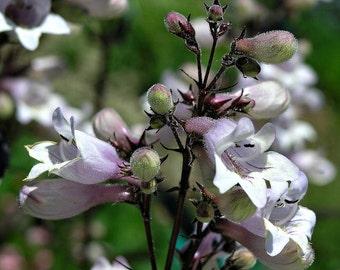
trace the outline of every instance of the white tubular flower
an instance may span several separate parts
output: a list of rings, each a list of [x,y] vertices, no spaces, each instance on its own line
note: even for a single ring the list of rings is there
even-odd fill
[[[25,185],[21,190],[18,199],[19,205],[26,214],[42,219],[53,220],[68,218],[75,216],[87,210],[92,207],[100,204],[109,202],[114,203],[133,201],[133,196],[128,190],[128,186],[116,185],[109,185],[105,186],[101,185],[86,185],[63,179],[45,179],[32,182],[29,185]]]
[[[107,143],[101,140],[91,136],[74,128],[75,123],[72,116],[69,124],[62,114],[60,108],[57,108],[53,115],[53,122],[55,130],[59,133],[62,139],[58,144],[54,142],[47,141],[34,144],[30,146],[26,146],[30,156],[42,162],[33,167],[25,180],[35,179],[44,172],[52,173],[64,178],[70,180],[85,184],[93,184],[102,182],[112,178],[116,178],[120,176],[120,168],[122,161],[119,157],[114,147]]]
[[[0,4],[0,32],[10,31],[14,31],[20,42],[27,50],[35,50],[39,44],[39,39],[42,33],[53,34],[68,34],[71,32],[69,27],[63,18],[56,14],[50,14],[51,4],[50,0],[39,1],[37,0],[2,0]]]
[[[267,188],[266,181],[269,181],[274,190],[276,188],[288,187],[288,182],[296,180],[299,176],[299,169],[289,160],[281,154],[271,151],[265,152],[268,150],[275,138],[275,133],[273,125],[269,124],[264,125],[261,130],[255,134],[254,126],[249,118],[242,118],[236,123],[228,119],[223,119],[217,120],[214,127],[204,135],[207,153],[211,160],[215,163],[216,169],[216,173],[213,182],[219,189],[222,194],[238,184],[239,184],[247,194],[255,206],[262,208],[266,204],[267,196]]]

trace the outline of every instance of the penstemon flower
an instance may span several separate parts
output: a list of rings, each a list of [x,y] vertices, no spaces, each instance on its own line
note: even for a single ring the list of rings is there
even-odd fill
[[[42,162],[32,168],[26,180],[31,180],[36,178],[43,173],[47,171],[69,180],[78,182],[84,184],[93,184],[103,182],[112,178],[119,177],[123,162],[119,157],[114,147],[108,143],[98,139],[74,128],[74,119],[71,117],[69,124],[62,114],[59,107],[53,114],[53,121],[54,127],[62,140],[58,143],[47,141],[34,144],[30,146],[26,146],[30,156]]]
[[[39,44],[39,39],[42,33],[55,34],[68,34],[71,32],[69,27],[63,18],[56,14],[50,14],[51,4],[51,0],[37,1],[39,0],[2,0],[0,4],[0,32],[10,31],[14,31],[20,42],[27,50],[35,50]]]
[[[205,135],[205,144],[209,158],[213,161],[216,167],[216,173],[213,180],[214,185],[218,187],[221,193],[225,192],[236,185],[240,185],[248,195],[256,207],[263,207],[266,202],[266,194],[267,190],[266,181],[269,181],[273,189],[281,184],[288,185],[288,181],[293,181],[299,177],[299,169],[285,157],[276,152],[270,151],[266,152],[271,145],[275,138],[275,134],[274,127],[270,124],[264,125],[261,130],[255,133],[254,127],[251,121],[247,118],[242,118],[236,123],[228,119],[223,119],[217,120],[213,127]]]

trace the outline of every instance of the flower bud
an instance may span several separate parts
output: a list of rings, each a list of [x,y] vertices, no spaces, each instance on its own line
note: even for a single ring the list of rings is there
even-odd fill
[[[209,7],[207,11],[208,15],[207,20],[208,22],[215,23],[223,20],[223,16],[224,12],[223,8],[219,5],[218,5],[215,4],[210,7]]]
[[[158,173],[160,169],[160,165],[161,163],[160,158],[157,152],[151,148],[149,147],[143,147],[138,149],[131,155],[130,162],[132,173],[143,181],[149,181],[155,177]]]
[[[248,196],[241,187],[236,186],[230,190],[214,198],[214,201],[221,213],[228,219],[232,221],[239,222],[246,220],[256,213],[256,208]]]
[[[185,130],[187,133],[191,133],[195,134],[199,136],[203,136],[208,130],[214,126],[214,120],[210,118],[206,117],[195,117],[188,119],[185,124]]]
[[[253,59],[246,57],[241,57],[236,60],[236,66],[242,73],[244,77],[255,77],[260,73],[261,69],[261,68],[257,61]]]
[[[8,93],[6,92],[0,91],[0,119],[7,119],[10,117],[11,117],[14,112],[14,103],[12,99]]]
[[[149,181],[142,181],[141,184],[141,189],[143,193],[149,195],[154,193],[155,192],[156,192],[158,184],[156,179],[153,179]]]
[[[235,49],[237,53],[240,53],[265,63],[276,64],[284,62],[290,59],[294,54],[297,50],[298,46],[297,40],[292,33],[287,31],[277,30],[263,33],[251,38],[246,38],[235,41]]]
[[[118,140],[126,140],[127,137],[129,137],[130,133],[127,126],[124,122],[120,116],[115,110],[108,108],[104,108],[95,115],[93,119],[93,126],[94,132],[98,138],[107,141],[107,140],[116,138]]]
[[[147,93],[147,99],[150,106],[152,110],[156,113],[163,115],[174,109],[174,104],[172,99],[171,92],[167,87],[163,85],[158,83],[150,87]]]
[[[193,36],[195,35],[195,31],[188,19],[183,15],[179,13],[172,11],[167,14],[164,20],[165,27],[166,27],[169,32],[183,38],[185,37],[185,33]]]
[[[241,247],[232,254],[230,258],[227,259],[232,263],[232,267],[235,267],[235,269],[242,270],[248,270],[252,268],[253,268],[256,263],[257,259],[256,258],[252,252],[245,248]]]
[[[210,222],[214,217],[214,209],[210,202],[202,201],[197,205],[196,210],[196,219],[201,222],[204,223]]]

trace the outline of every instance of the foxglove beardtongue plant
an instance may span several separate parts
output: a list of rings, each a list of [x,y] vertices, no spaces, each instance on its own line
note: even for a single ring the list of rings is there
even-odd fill
[[[152,199],[164,196],[161,188],[164,181],[173,192],[178,193],[176,211],[164,269],[171,269],[177,248],[182,269],[202,269],[206,267],[226,269],[250,269],[257,260],[274,269],[286,270],[307,268],[313,261],[314,255],[310,242],[315,222],[315,214],[310,210],[299,205],[307,190],[308,180],[304,173],[286,157],[270,149],[276,137],[274,124],[268,123],[261,126],[252,122],[258,119],[270,119],[283,113],[291,102],[290,95],[282,85],[273,81],[263,82],[234,90],[223,82],[222,75],[230,68],[237,68],[243,78],[256,83],[261,74],[260,62],[275,64],[290,60],[297,48],[297,39],[287,31],[271,31],[247,39],[245,28],[238,37],[233,39],[228,52],[222,57],[219,70],[212,72],[218,40],[225,39],[232,25],[223,19],[227,7],[214,0],[211,6],[205,5],[206,19],[212,39],[210,52],[206,66],[202,64],[202,53],[190,18],[172,10],[166,15],[164,21],[167,30],[181,39],[196,59],[195,75],[182,71],[194,83],[186,89],[172,89],[164,84],[156,83],[149,88],[146,94],[147,106],[145,112],[150,119],[139,139],[134,136],[117,112],[111,109],[103,109],[94,116],[93,123],[96,138],[76,129],[73,116],[68,123],[58,107],[53,114],[53,126],[61,138],[59,143],[47,141],[27,146],[29,155],[41,162],[31,169],[26,180],[33,180],[23,187],[19,196],[19,203],[26,213],[43,219],[58,219],[72,217],[98,204],[110,202],[128,203],[137,206],[143,218],[149,254],[151,269],[157,269],[157,260],[151,227],[151,211]],[[176,246],[180,231],[185,203],[189,199],[195,207],[195,231],[183,247]],[[181,155],[180,178],[177,182],[163,176],[166,165],[165,158],[160,158],[159,151],[171,151]],[[111,264],[101,258],[92,269],[112,269]],[[56,179],[35,179],[46,172],[57,175]],[[196,194],[195,198],[188,198],[190,187]],[[198,166],[202,173],[196,175],[193,166]],[[196,180],[197,186],[192,186],[192,179]]]
[[[14,31],[21,44],[28,50],[35,50],[39,44],[39,39],[42,33],[55,34],[70,34],[70,29],[64,19],[56,14],[50,14],[51,4],[51,0],[46,0],[42,1],[38,0],[3,0],[0,4],[0,32]]]

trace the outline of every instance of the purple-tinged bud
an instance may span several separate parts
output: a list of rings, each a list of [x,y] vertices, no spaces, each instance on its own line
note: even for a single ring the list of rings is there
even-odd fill
[[[231,257],[228,258],[228,260],[232,265],[235,269],[242,270],[248,270],[253,268],[257,261],[257,260],[253,253],[247,249],[243,247],[241,247],[232,254]]]
[[[298,45],[297,39],[295,38],[293,34],[287,31],[276,30],[263,33],[251,38],[247,38],[241,39],[235,41],[235,49],[237,53],[240,53],[255,59],[260,62],[272,64],[276,64],[284,62],[290,59],[294,54],[297,51]]]
[[[195,31],[193,27],[187,18],[183,15],[179,13],[172,11],[167,14],[164,20],[165,27],[166,27],[169,32],[183,38],[185,37],[185,34],[193,36],[195,36]]]
[[[210,222],[214,217],[214,213],[215,213],[214,209],[211,203],[209,203],[206,201],[202,201],[197,205],[196,210],[196,219],[201,222],[204,223]]]
[[[0,91],[0,119],[7,119],[11,117],[13,115],[14,111],[14,104],[13,100],[10,95],[6,92],[2,91]]]
[[[213,200],[222,214],[228,219],[232,221],[239,222],[246,220],[255,214],[256,210],[256,206],[252,202],[251,200],[241,187],[235,187],[220,195],[214,198]]]
[[[129,132],[128,128],[120,116],[115,110],[108,108],[104,108],[95,115],[93,119],[93,128],[95,133],[97,137],[103,140],[107,141],[115,138],[119,140],[124,140],[124,138],[128,137],[130,132]]]
[[[214,120],[210,118],[206,117],[194,117],[186,121],[185,126],[185,130],[187,133],[191,133],[195,134],[199,136],[203,136],[209,129],[213,127],[214,123]]]
[[[133,174],[143,181],[149,181],[153,179],[158,173],[160,169],[160,165],[161,163],[160,158],[157,152],[151,148],[149,147],[143,147],[138,149],[131,155],[130,162],[131,169]]]
[[[4,3],[0,4],[0,11],[9,19],[17,25],[29,28],[33,28],[39,26],[44,20],[49,13],[51,8],[51,1],[49,0],[40,1],[32,0],[11,0],[9,1],[4,1]]]
[[[236,60],[236,66],[242,73],[244,77],[252,77],[254,78],[260,73],[261,69],[261,68],[257,61],[253,59],[246,57],[241,57]]]
[[[147,93],[147,99],[149,104],[151,108],[154,112],[159,114],[164,115],[173,110],[174,108],[174,104],[172,98],[171,92],[167,87],[163,85],[158,83],[150,87]]]
[[[210,7],[209,8],[207,12],[208,14],[207,21],[210,23],[215,23],[219,22],[223,20],[224,11],[222,7],[219,5],[218,5],[215,4]]]
[[[130,152],[131,150],[131,143],[134,143],[138,141],[136,138],[134,138],[131,132],[120,116],[115,110],[108,108],[104,108],[95,115],[93,119],[93,126],[94,132],[99,139],[106,141],[110,141],[116,147],[125,151]]]
[[[156,179],[153,179],[149,181],[142,181],[141,184],[141,191],[145,194],[149,195],[152,194],[157,191],[157,188],[158,184]]]

